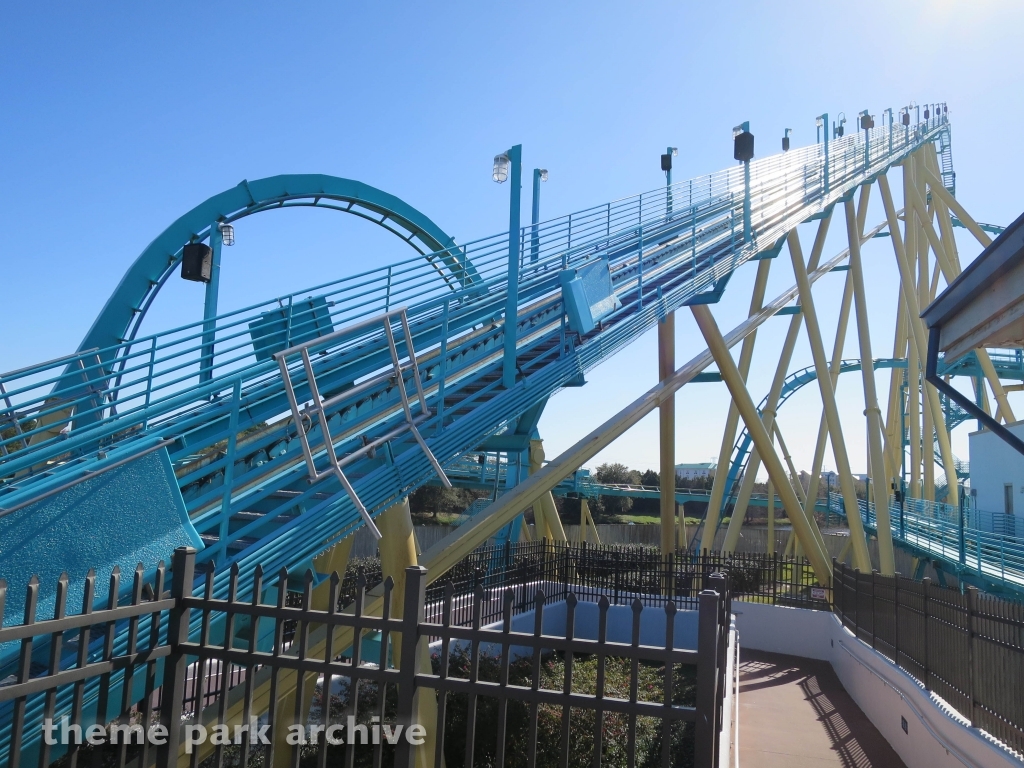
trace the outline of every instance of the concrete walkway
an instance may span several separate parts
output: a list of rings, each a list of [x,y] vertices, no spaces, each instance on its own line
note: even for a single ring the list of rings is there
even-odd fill
[[[829,765],[846,768],[904,768],[904,764],[846,692],[828,663],[784,655],[741,649],[740,688],[740,768],[824,768]]]

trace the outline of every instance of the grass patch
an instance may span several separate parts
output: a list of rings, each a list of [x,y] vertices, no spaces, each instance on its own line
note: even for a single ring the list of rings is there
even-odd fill
[[[619,514],[612,517],[612,522],[620,524],[626,524],[631,523],[638,524],[660,524],[661,521],[659,516],[655,515]],[[702,518],[685,517],[685,526],[697,526],[702,522]]]

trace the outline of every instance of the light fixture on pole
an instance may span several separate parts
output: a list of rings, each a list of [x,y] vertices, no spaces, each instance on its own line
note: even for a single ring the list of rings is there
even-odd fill
[[[667,147],[666,153],[661,155],[661,169],[666,175],[666,215],[670,216],[672,212],[672,193],[671,189],[672,181],[672,158],[678,155],[678,149],[674,147]]]
[[[754,137],[749,128],[749,122],[746,121],[733,128],[734,150],[734,159],[743,163],[744,175],[743,222],[743,234],[744,242],[748,243],[752,241],[751,216],[751,199],[750,162],[754,155]]]
[[[823,190],[826,195],[830,192],[829,170],[829,137],[828,133],[829,117],[828,113],[824,113],[816,118],[816,133],[818,143],[824,138],[824,157],[823,180]]]
[[[233,225],[222,221],[218,226],[220,232],[222,244],[229,247],[234,245],[235,239]]]
[[[784,131],[784,135],[782,139],[782,148],[783,152],[789,151],[790,147],[790,140],[792,129],[786,128]]]
[[[510,158],[508,153],[502,153],[495,156],[493,165],[492,176],[493,181],[500,184],[505,182],[508,178],[510,166]]]
[[[837,119],[839,121],[833,125],[833,138],[842,138],[844,134],[844,126],[846,121],[845,112],[840,112]]]
[[[741,124],[734,127],[732,133],[734,141],[734,159],[743,162],[748,162],[754,157],[754,136],[749,130],[749,122],[746,121]]]
[[[671,183],[672,158],[678,155],[678,149],[674,147],[668,147],[665,154],[661,154],[661,170],[666,173],[667,183],[669,186]]]
[[[517,145],[494,157],[492,179],[499,184],[505,182],[511,174],[510,205],[508,240],[508,264],[505,313],[504,317],[502,383],[507,390],[515,386],[518,306],[518,290],[520,259],[520,238],[522,149],[521,145]]]
[[[875,125],[873,117],[866,108],[859,113],[859,123],[861,128],[864,132],[864,160],[865,170],[870,169],[870,131]]]

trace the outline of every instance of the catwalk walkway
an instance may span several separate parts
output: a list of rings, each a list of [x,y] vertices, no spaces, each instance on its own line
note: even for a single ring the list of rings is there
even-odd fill
[[[843,688],[829,663],[779,654],[741,650],[740,717],[740,765],[761,768],[824,768],[828,766],[841,766],[845,768],[901,768],[905,765]]]

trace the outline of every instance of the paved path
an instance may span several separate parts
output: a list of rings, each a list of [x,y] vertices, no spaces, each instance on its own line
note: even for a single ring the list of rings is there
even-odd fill
[[[824,768],[831,765],[849,768],[904,768],[904,764],[846,692],[828,663],[790,656],[741,649],[740,710],[740,768]]]

